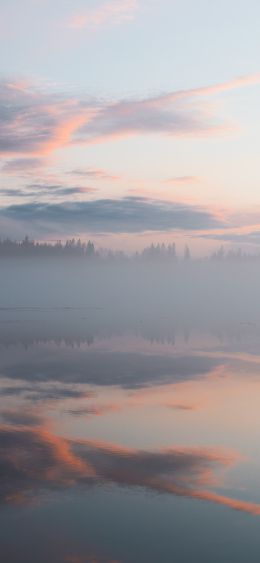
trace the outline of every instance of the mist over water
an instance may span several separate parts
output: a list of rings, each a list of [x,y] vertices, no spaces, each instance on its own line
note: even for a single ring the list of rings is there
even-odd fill
[[[259,440],[260,343],[259,264],[253,260],[245,269],[243,261],[211,261],[147,262],[123,261],[87,262],[80,260],[26,259],[1,259],[0,273],[0,542],[4,562],[128,562],[181,562],[200,561],[257,562],[259,551]]]

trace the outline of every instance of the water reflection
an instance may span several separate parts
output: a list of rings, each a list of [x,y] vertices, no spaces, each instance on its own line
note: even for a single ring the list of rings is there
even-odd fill
[[[182,327],[179,331],[174,319],[160,319],[156,327],[151,328],[149,320],[141,323],[136,319],[107,319],[101,310],[91,311],[87,319],[80,310],[65,311],[27,310],[4,310],[0,329],[1,346],[0,367],[0,523],[1,527],[0,540],[5,562],[17,561],[94,562],[173,561],[172,530],[168,529],[169,522],[185,514],[185,526],[176,528],[175,543],[189,536],[191,545],[200,545],[199,560],[206,562],[211,551],[205,550],[204,539],[208,519],[223,518],[231,533],[246,516],[251,524],[243,522],[243,533],[252,541],[250,527],[260,514],[258,426],[260,422],[259,399],[260,386],[258,345],[259,331],[257,325],[236,325],[217,332],[214,327],[206,332]],[[121,518],[130,519],[133,527],[133,515],[137,506],[144,518],[150,520],[149,531],[164,548],[163,560],[145,536],[147,529],[145,524],[139,524],[142,534],[136,530],[133,545],[125,537],[123,545],[115,530],[121,526]],[[194,522],[187,517],[186,510],[195,517],[205,511],[205,532],[202,528],[194,541],[192,529]],[[30,544],[28,530],[22,538],[17,531],[17,520],[21,515],[30,528],[35,530],[35,545]],[[234,544],[229,561],[245,561]],[[184,553],[177,547],[177,561],[190,562],[191,553]],[[153,520],[159,510],[165,526],[164,530]],[[259,541],[255,536],[251,561],[257,561],[256,551]],[[52,529],[54,520],[59,523],[59,532],[54,538]],[[50,545],[37,553],[45,535]],[[16,535],[18,549],[12,545],[10,530]],[[104,533],[102,525],[109,530],[108,536]],[[86,517],[89,529],[84,527]],[[78,525],[74,528],[74,516]]]
[[[2,488],[0,498],[3,503],[23,503],[47,489],[59,489],[65,487],[104,484],[113,484],[129,487],[141,487],[153,491],[204,500],[256,515],[260,514],[260,504],[241,501],[211,491],[210,488],[220,486],[216,475],[220,469],[226,468],[238,461],[239,457],[235,452],[207,449],[170,448],[157,451],[137,450],[123,447],[118,445],[79,440],[70,441],[56,436],[44,426],[38,428],[4,426],[0,428],[1,456],[1,464],[0,468]],[[3,478],[8,474],[8,479]]]

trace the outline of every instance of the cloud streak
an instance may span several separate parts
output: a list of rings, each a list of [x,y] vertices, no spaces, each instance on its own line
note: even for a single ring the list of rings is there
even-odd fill
[[[188,176],[174,176],[165,180],[163,180],[163,183],[173,185],[187,185],[200,182],[200,178],[199,178],[195,176],[190,176],[186,175]]]
[[[82,196],[85,194],[92,194],[98,191],[94,188],[89,187],[73,186],[54,185],[46,184],[30,184],[24,189],[18,189],[12,188],[0,189],[0,195],[10,198],[19,198],[26,199],[28,198],[33,199],[37,198],[37,200],[43,197],[44,198],[48,197],[48,200],[52,199],[61,198],[66,198],[70,196]]]
[[[90,178],[94,180],[99,180],[103,181],[104,180],[115,181],[120,180],[121,176],[114,174],[112,174],[106,170],[93,168],[76,168],[66,173],[73,176],[77,176]]]
[[[221,233],[202,234],[202,238],[206,238],[207,239],[240,244],[245,244],[260,245],[260,229],[257,230],[237,232],[227,230],[227,232]]]

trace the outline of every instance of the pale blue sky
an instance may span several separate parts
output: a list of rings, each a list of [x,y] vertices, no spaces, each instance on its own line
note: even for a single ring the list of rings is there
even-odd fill
[[[178,88],[189,88],[206,83],[221,82],[234,76],[256,72],[259,63],[260,41],[259,32],[260,6],[258,0],[240,1],[230,0],[214,2],[207,0],[140,0],[131,20],[120,25],[108,24],[97,30],[83,29],[79,31],[66,27],[67,20],[75,14],[80,13],[89,8],[96,8],[106,2],[82,0],[67,1],[63,0],[10,0],[1,2],[1,37],[1,68],[3,73],[30,75],[74,87],[78,87],[103,95],[112,92],[116,95],[123,93],[143,94]]]

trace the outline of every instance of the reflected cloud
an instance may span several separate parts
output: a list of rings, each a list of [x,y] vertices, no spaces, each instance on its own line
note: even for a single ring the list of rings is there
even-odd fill
[[[39,414],[34,411],[25,410],[21,411],[16,410],[12,409],[7,409],[0,412],[0,417],[5,423],[17,426],[41,426],[43,423],[43,418]]]
[[[95,554],[87,555],[71,555],[65,556],[64,563],[121,563],[117,560],[113,559],[102,556],[99,556]]]
[[[143,488],[148,491],[173,495],[211,502],[254,515],[260,515],[260,505],[218,494],[214,489],[221,483],[218,474],[231,466],[240,459],[236,453],[228,450],[199,448],[185,448],[179,447],[162,449],[155,451],[131,449],[117,445],[85,440],[68,440],[55,436],[45,428],[13,427],[2,425],[0,429],[0,494],[1,502],[8,503],[26,502],[48,491],[56,491],[75,486],[83,487],[109,484],[130,488]]]
[[[39,385],[32,380],[31,385],[4,385],[0,387],[0,396],[11,397],[17,397],[22,396],[32,402],[55,402],[70,399],[82,399],[91,398],[96,394],[92,391],[77,388],[72,385],[66,384],[60,386],[54,385]]]
[[[121,407],[117,404],[95,405],[92,404],[87,407],[77,408],[66,410],[66,413],[72,416],[79,417],[84,417],[101,416],[106,414],[113,413],[121,411]]]
[[[171,356],[130,352],[77,350],[74,354],[72,349],[69,354],[66,350],[49,349],[47,356],[45,350],[36,349],[32,354],[23,356],[21,362],[9,359],[5,364],[2,360],[1,372],[4,377],[15,380],[29,381],[33,383],[61,382],[65,384],[86,384],[98,386],[116,386],[125,389],[135,389],[170,383],[174,383],[207,375],[222,365],[222,359],[213,357],[190,355],[185,356],[179,355]],[[52,398],[59,397],[59,393],[71,395],[75,393],[75,389],[67,388],[61,390],[55,387],[47,390],[36,388],[35,393]]]
[[[162,406],[164,406],[169,409],[183,411],[197,411],[199,408],[199,406],[194,404],[182,403],[178,403],[170,402]]]

